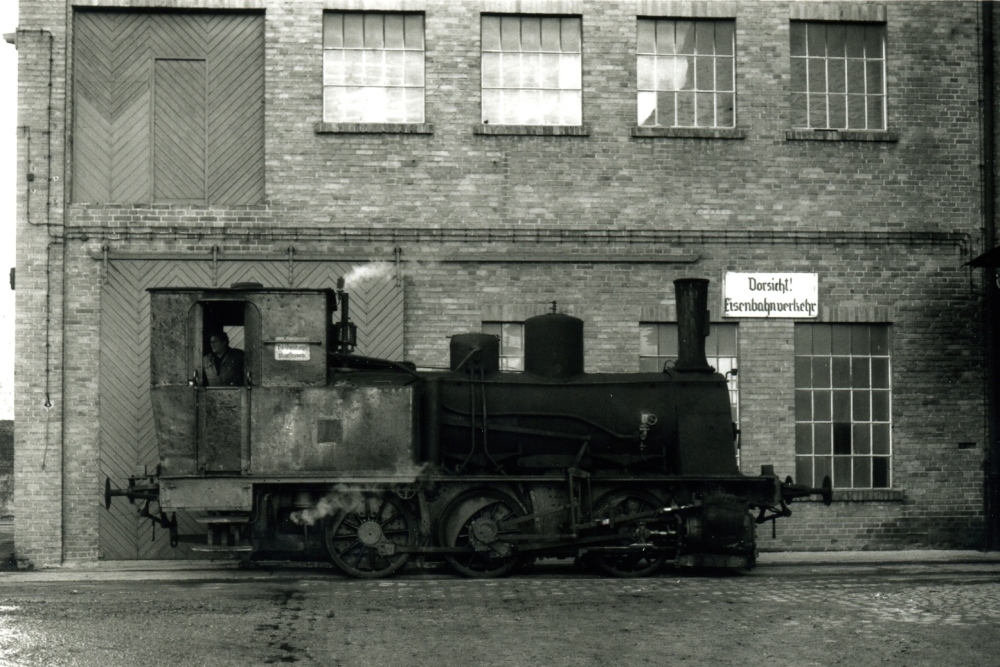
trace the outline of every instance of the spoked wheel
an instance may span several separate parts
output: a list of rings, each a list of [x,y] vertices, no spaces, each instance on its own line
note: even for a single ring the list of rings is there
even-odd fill
[[[347,509],[342,510],[329,518],[325,525],[325,541],[333,562],[346,573],[359,578],[376,578],[390,575],[404,565],[409,557],[408,553],[399,551],[400,547],[411,546],[415,541],[417,528],[415,522],[400,500],[389,494],[365,493],[356,498]]]
[[[635,544],[637,522],[627,521],[626,517],[653,511],[663,504],[654,497],[645,491],[620,489],[609,493],[599,500],[595,507],[594,520],[610,519],[621,537],[617,547],[628,547]],[[666,560],[666,554],[639,547],[627,551],[615,552],[606,552],[594,551],[589,554],[589,560],[598,568],[606,574],[617,577],[641,577],[650,575],[662,566]]]
[[[458,572],[469,577],[485,578],[503,576],[519,566],[524,560],[509,539],[524,532],[523,524],[511,524],[510,521],[527,514],[520,502],[505,491],[485,487],[471,489],[460,494],[448,504],[442,515],[439,533],[440,542],[443,546],[463,548],[463,552],[445,554],[445,560]]]

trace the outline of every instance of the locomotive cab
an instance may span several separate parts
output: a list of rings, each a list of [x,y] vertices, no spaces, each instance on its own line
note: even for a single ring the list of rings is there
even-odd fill
[[[227,290],[151,289],[151,393],[161,454],[160,473],[163,477],[182,476],[295,475],[384,469],[386,460],[412,463],[414,432],[413,391],[398,374],[345,376],[331,384],[329,353],[342,342],[331,339],[341,330],[332,323],[338,295],[332,290],[266,289],[256,286]],[[206,380],[205,362],[210,361],[209,337],[221,330],[229,334],[230,346],[243,351],[245,375],[235,386],[214,386]]]
[[[288,391],[326,385],[327,324],[333,297],[332,291],[263,290],[257,286],[247,289],[219,290],[151,289],[151,397],[160,447],[162,475],[237,475],[252,471],[252,426],[255,403],[265,400],[277,387]],[[244,359],[240,376],[221,386],[210,380],[205,364],[212,362],[210,338],[224,332],[232,349]]]

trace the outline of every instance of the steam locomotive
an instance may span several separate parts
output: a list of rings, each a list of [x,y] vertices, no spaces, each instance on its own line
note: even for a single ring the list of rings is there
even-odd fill
[[[140,514],[169,530],[172,545],[195,540],[194,550],[238,555],[245,560],[274,557],[330,560],[348,575],[367,578],[388,576],[410,562],[442,562],[469,577],[499,577],[538,557],[576,558],[611,576],[646,576],[665,565],[752,568],[756,558],[755,526],[790,514],[790,501],[818,493],[828,505],[832,496],[829,479],[818,489],[779,480],[769,465],[757,476],[741,475],[736,463],[735,434],[726,382],[705,360],[707,279],[675,280],[680,349],[676,364],[660,373],[585,373],[582,320],[561,313],[547,313],[524,322],[524,372],[500,371],[498,338],[477,332],[452,336],[448,370],[418,370],[414,365],[354,354],[357,331],[349,316],[349,298],[340,279],[337,290],[268,289],[254,283],[226,289],[151,289],[151,394],[160,459],[156,473],[131,477],[122,489],[105,482],[105,507],[118,495],[140,504]],[[245,376],[238,386],[206,386],[200,370],[211,333],[225,329],[241,334]],[[204,527],[194,534],[179,534],[178,512]]]

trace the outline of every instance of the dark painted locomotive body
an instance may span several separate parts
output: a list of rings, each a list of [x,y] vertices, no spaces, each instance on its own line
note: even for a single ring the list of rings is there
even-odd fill
[[[106,488],[106,501],[119,494],[142,502],[141,512],[170,530],[172,544],[196,538],[195,550],[239,554],[246,558],[329,558],[348,574],[365,577],[389,575],[408,562],[446,561],[465,576],[499,576],[539,556],[576,557],[614,576],[645,576],[665,564],[752,567],[756,556],[754,525],[790,514],[787,502],[816,492],[830,500],[830,489],[809,489],[778,480],[768,466],[756,477],[738,471],[726,380],[704,361],[706,280],[677,281],[680,353],[676,366],[661,373],[597,374],[584,372],[582,321],[555,312],[526,321],[524,373],[501,372],[497,339],[481,333],[452,337],[449,370],[422,371],[409,364],[353,355],[354,329],[347,316],[348,296],[341,290],[267,290],[258,286],[228,290],[152,290],[151,390],[161,460],[156,475],[131,478],[126,489]],[[198,371],[209,333],[224,328],[239,332],[245,353],[246,381],[241,387],[205,387]]]

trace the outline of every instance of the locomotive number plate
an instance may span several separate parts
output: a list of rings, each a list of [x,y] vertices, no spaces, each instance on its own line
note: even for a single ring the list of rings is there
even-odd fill
[[[279,343],[275,345],[275,360],[282,361],[310,361],[310,345],[306,343]]]

